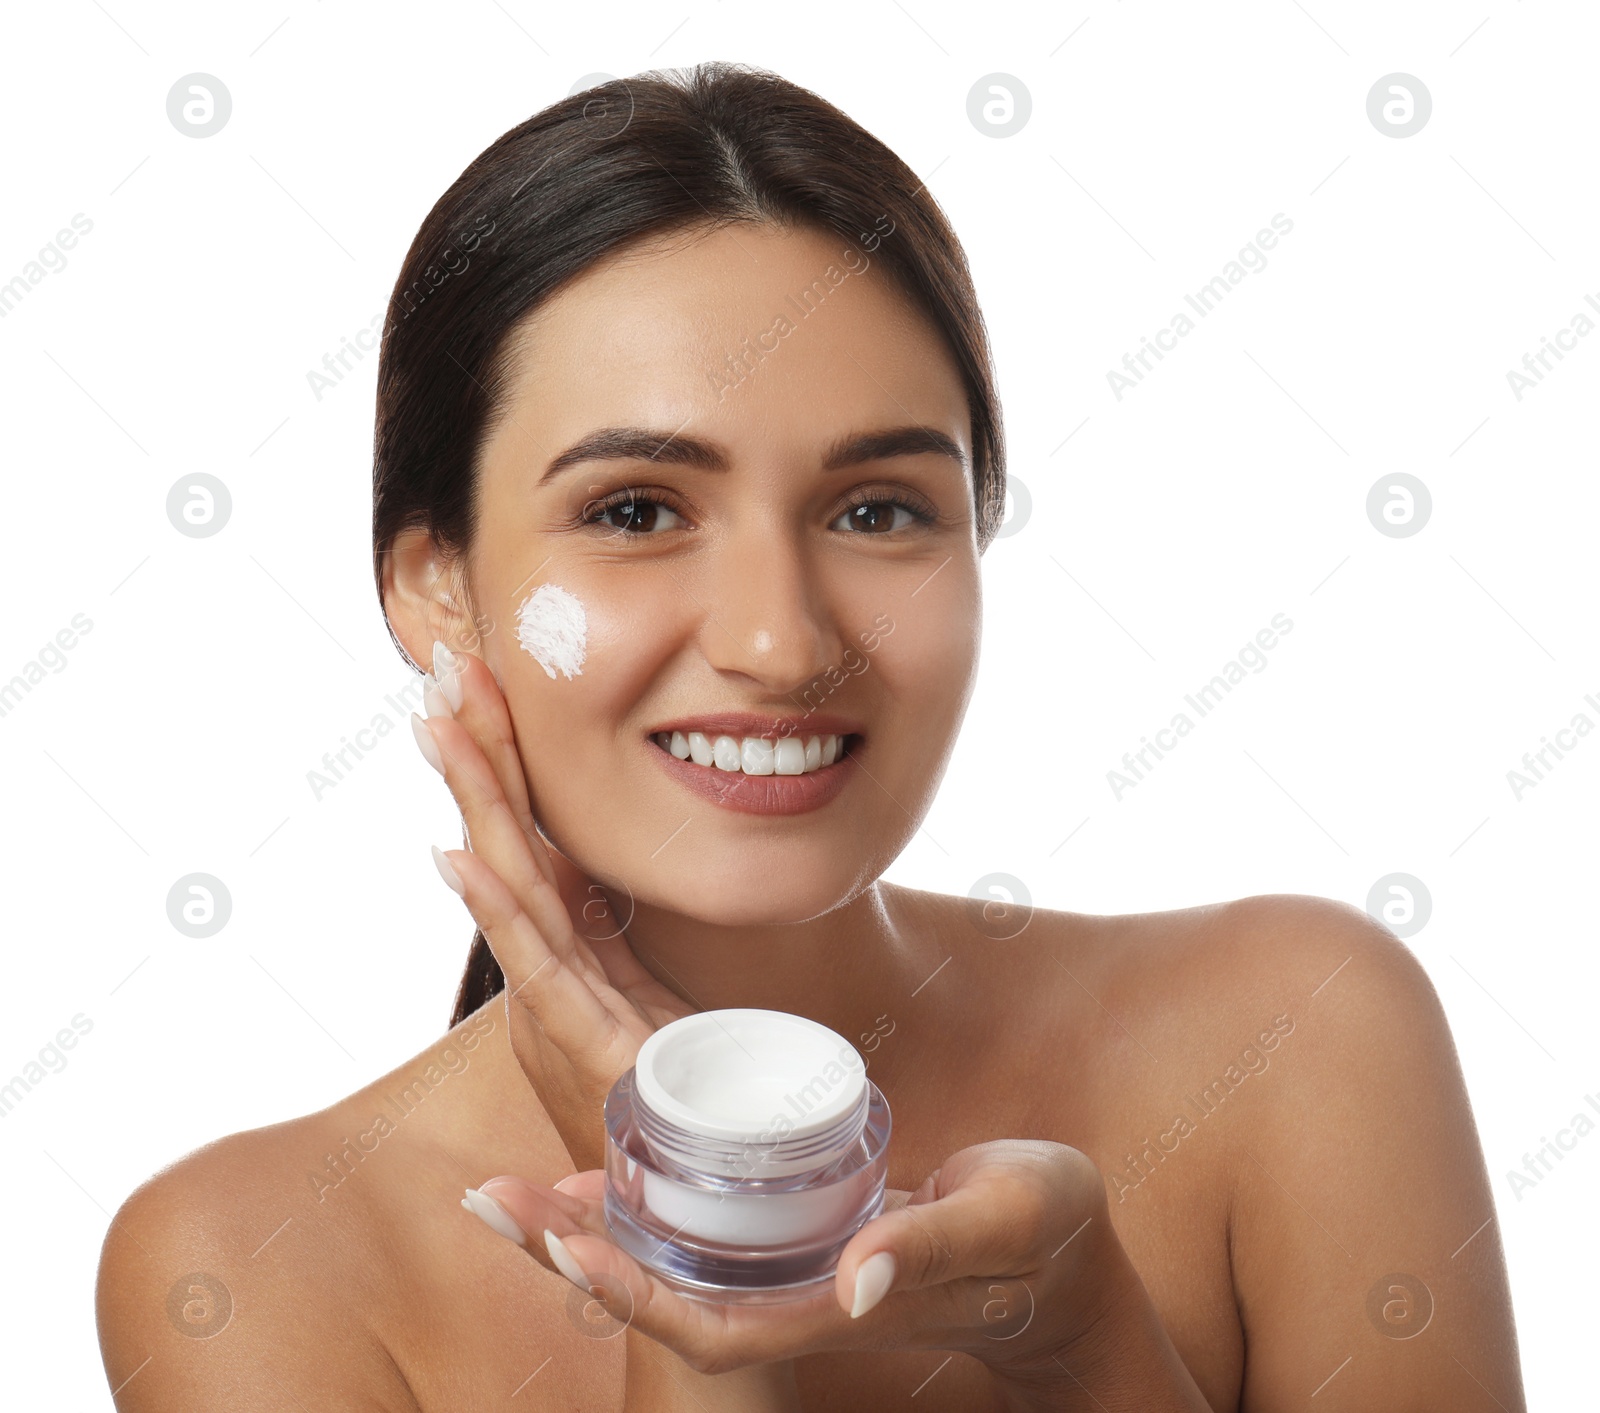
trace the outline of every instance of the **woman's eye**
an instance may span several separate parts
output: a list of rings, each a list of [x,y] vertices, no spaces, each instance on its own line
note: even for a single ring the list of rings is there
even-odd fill
[[[584,516],[584,524],[609,531],[616,536],[643,537],[684,527],[686,523],[681,515],[665,502],[647,494],[637,493],[594,505]],[[916,507],[894,499],[880,498],[859,503],[847,509],[834,523],[832,528],[863,534],[888,535],[931,521],[932,517]]]
[[[590,513],[588,523],[598,525],[622,534],[641,535],[678,527],[682,520],[675,511],[662,502],[643,496],[636,496],[600,507]]]
[[[848,530],[869,534],[885,534],[900,530],[926,519],[909,506],[890,500],[873,500],[851,507],[835,522],[836,526],[843,524]]]

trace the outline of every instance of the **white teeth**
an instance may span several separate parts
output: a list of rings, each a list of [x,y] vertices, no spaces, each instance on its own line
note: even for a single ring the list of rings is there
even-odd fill
[[[760,738],[743,738],[740,748],[741,756],[741,770],[748,775],[768,775],[774,772],[774,743]]]
[[[796,737],[786,737],[777,741],[773,753],[773,772],[780,775],[797,775],[803,773],[805,766],[806,746]]]
[[[832,764],[840,757],[843,739],[838,735],[787,736],[776,739],[757,737],[736,738],[729,735],[710,736],[698,731],[654,732],[652,739],[679,760],[692,760],[696,765],[752,775],[801,775]]]

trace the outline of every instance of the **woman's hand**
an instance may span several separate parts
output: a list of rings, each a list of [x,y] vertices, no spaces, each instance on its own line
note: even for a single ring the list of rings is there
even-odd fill
[[[889,1191],[884,1212],[861,1228],[843,1248],[834,1282],[802,1301],[768,1306],[713,1303],[687,1298],[663,1283],[610,1240],[603,1219],[604,1172],[580,1171],[551,1188],[513,1176],[498,1176],[481,1185],[526,1236],[522,1244],[536,1260],[589,1292],[614,1319],[662,1344],[700,1373],[721,1373],[828,1349],[934,1349],[966,1352],[987,1364],[1013,1409],[1078,1406],[1084,1346],[1104,1321],[1120,1324],[1136,1299],[1148,1300],[1110,1225],[1104,1180],[1092,1161],[1075,1148],[1042,1140],[998,1140],[963,1149],[948,1159],[915,1192]]]
[[[465,819],[469,849],[433,852],[445,881],[462,896],[506,977],[512,1048],[578,1169],[599,1168],[603,1162],[603,1104],[612,1085],[633,1063],[640,1046],[653,1031],[694,1009],[658,982],[634,955],[599,886],[540,838],[507,704],[492,673],[480,657],[434,644],[434,674],[424,679],[426,719],[412,715],[418,745],[449,786]]]

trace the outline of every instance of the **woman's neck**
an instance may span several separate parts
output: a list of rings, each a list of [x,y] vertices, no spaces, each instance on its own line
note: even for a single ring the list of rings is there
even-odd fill
[[[828,1025],[870,1059],[874,1080],[887,1087],[897,1074],[914,1075],[926,1068],[923,1039],[949,1033],[955,1017],[945,1008],[945,987],[923,985],[952,951],[952,941],[922,893],[876,882],[850,903],[807,923],[746,928],[711,927],[680,915],[640,909],[627,931],[640,961],[667,987],[697,1010],[749,1007],[789,1011]],[[505,1119],[526,1109],[531,1121],[539,1104],[509,1040],[505,994],[502,990],[474,1014],[492,1021],[480,1058],[487,1063],[485,1102]]]
[[[924,980],[944,956],[939,940],[913,917],[915,893],[876,880],[848,903],[803,923],[719,927],[682,914],[638,906],[625,931],[633,951],[657,979],[692,1007],[703,1010],[743,1007],[770,1009],[801,1015],[834,1029],[854,1045],[873,1030],[875,1019],[893,1008]]]

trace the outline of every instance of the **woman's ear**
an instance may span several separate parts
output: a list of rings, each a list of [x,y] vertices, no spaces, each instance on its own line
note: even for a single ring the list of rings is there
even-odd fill
[[[442,552],[425,529],[408,529],[397,534],[385,558],[382,577],[383,610],[397,638],[420,671],[431,671],[434,641],[443,641],[448,648],[479,652],[483,633],[472,617],[458,560]]]

